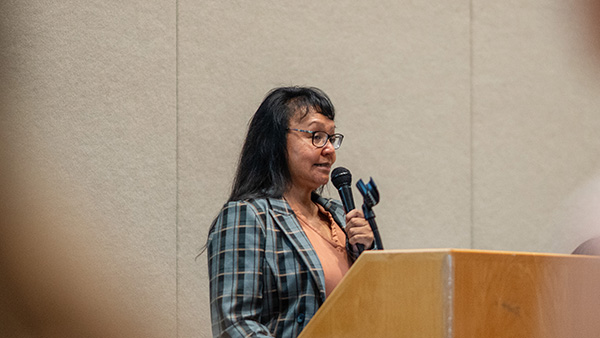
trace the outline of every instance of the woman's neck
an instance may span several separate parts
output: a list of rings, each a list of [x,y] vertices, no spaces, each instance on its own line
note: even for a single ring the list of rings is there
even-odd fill
[[[306,217],[309,217],[317,215],[318,209],[314,202],[311,200],[312,191],[301,191],[292,188],[284,193],[284,197],[291,207],[300,212]]]

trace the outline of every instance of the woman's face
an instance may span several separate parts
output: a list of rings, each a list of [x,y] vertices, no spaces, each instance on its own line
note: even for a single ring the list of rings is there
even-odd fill
[[[293,188],[308,189],[312,191],[328,182],[330,170],[336,159],[335,151],[329,140],[324,147],[318,148],[312,144],[312,134],[293,130],[289,130],[287,136],[288,167],[291,175],[292,184]],[[298,112],[291,118],[288,128],[300,129],[308,131],[323,131],[330,135],[335,134],[335,126],[334,121],[310,108],[309,113],[302,117],[303,114]]]

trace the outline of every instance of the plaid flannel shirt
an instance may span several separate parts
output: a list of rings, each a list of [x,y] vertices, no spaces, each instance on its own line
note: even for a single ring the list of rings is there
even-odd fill
[[[315,314],[325,299],[325,277],[319,258],[289,205],[284,199],[267,198],[253,200],[229,202],[221,210],[209,235],[208,248],[208,265],[210,280],[210,293],[213,337],[296,337]],[[338,225],[345,228],[345,215],[341,202],[314,195],[314,200],[330,212]]]

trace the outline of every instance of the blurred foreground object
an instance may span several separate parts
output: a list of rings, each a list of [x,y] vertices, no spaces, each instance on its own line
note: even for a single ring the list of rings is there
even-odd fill
[[[0,129],[1,146],[0,151],[0,337],[164,337],[169,335],[162,331],[161,323],[165,323],[163,316],[148,309],[160,308],[156,305],[150,306],[161,295],[147,295],[136,289],[136,271],[117,272],[124,267],[100,251],[96,239],[98,235],[90,231],[101,221],[72,216],[85,212],[70,210],[68,198],[63,198],[44,181],[43,177],[30,177],[28,165],[35,165],[19,159],[12,151],[11,143],[15,140],[7,140],[2,132],[8,126],[1,124]],[[2,123],[7,121],[4,113]]]
[[[75,182],[62,182],[46,163],[40,166],[38,154],[43,153],[29,139],[31,121],[23,117],[19,109],[18,85],[15,76],[7,77],[14,62],[3,42],[6,37],[5,31],[0,37],[0,137],[0,337],[141,337],[170,337],[167,314],[156,310],[164,307],[163,295],[150,294],[141,287],[143,281],[137,270],[125,269],[125,257],[133,256],[134,252],[118,253],[99,244],[103,234],[96,229],[111,229],[126,231],[121,224],[110,224],[86,210],[84,199],[67,192]],[[60,165],[60,159],[50,158]]]
[[[600,256],[600,237],[595,237],[588,240],[587,240],[581,244],[574,250],[572,254],[581,255],[587,255]]]

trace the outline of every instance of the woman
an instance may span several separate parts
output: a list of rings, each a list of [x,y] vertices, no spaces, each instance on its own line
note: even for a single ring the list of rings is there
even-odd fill
[[[328,182],[330,170],[336,159],[336,150],[341,144],[343,136],[335,133],[334,108],[326,94],[317,88],[284,87],[271,90],[252,118],[242,151],[229,202],[225,205],[211,226],[208,242],[212,328],[214,337],[296,337],[346,272],[357,255],[355,245],[359,243],[368,248],[373,245],[373,236],[368,223],[359,210],[352,210],[346,216],[340,202],[319,196],[317,191]]]

